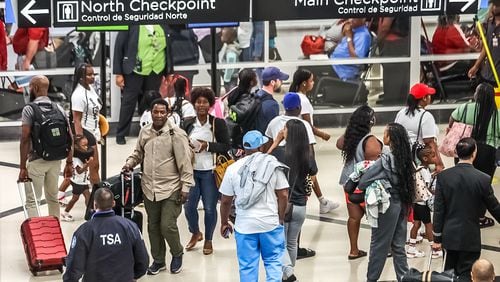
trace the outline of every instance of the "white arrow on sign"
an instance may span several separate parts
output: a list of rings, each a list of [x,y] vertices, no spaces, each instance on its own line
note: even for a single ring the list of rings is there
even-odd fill
[[[449,0],[450,3],[467,3],[461,8],[461,12],[465,12],[476,0]]]
[[[33,24],[35,24],[38,22],[30,15],[41,14],[49,14],[49,9],[35,9],[31,10],[31,8],[36,4],[36,0],[32,0],[21,10],[21,14],[28,20]]]

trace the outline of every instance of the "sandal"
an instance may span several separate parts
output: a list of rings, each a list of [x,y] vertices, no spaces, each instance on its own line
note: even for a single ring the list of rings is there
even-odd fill
[[[349,254],[348,256],[348,260],[352,260],[367,256],[367,253],[365,251],[359,250],[357,255],[353,255]]]
[[[494,225],[494,223],[493,219],[485,216],[484,218],[480,218],[479,220],[479,224],[480,228],[485,228],[490,227]]]
[[[307,248],[299,248],[297,251],[297,259],[301,259],[315,256],[316,252],[314,250]]]

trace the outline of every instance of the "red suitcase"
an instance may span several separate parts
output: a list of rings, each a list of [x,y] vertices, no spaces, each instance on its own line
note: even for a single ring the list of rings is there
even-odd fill
[[[37,272],[49,270],[58,270],[62,273],[67,252],[59,220],[53,216],[46,216],[44,217],[36,217],[28,218],[21,224],[21,235],[29,269],[35,277]],[[26,218],[27,212],[23,195],[22,186],[32,186],[31,183],[19,183],[19,191]],[[40,214],[37,201],[35,200],[38,214]],[[34,192],[32,187],[32,192]]]

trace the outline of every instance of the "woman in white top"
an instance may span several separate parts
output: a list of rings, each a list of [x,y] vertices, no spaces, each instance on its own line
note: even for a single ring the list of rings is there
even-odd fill
[[[213,253],[212,240],[213,234],[217,221],[217,203],[219,196],[219,192],[216,185],[214,173],[215,165],[215,156],[220,155],[226,155],[230,147],[230,140],[228,130],[224,120],[210,115],[209,110],[215,103],[215,94],[210,88],[195,88],[192,93],[191,100],[194,105],[196,112],[196,118],[185,121],[184,128],[194,147],[195,153],[194,172],[195,186],[191,188],[188,200],[184,206],[185,214],[188,222],[189,230],[192,234],[191,239],[186,246],[187,251],[193,250],[198,241],[203,240],[203,236],[200,230],[198,222],[199,218],[197,208],[201,197],[203,203],[204,211],[205,235],[205,242],[203,248],[203,254],[208,255]]]
[[[437,138],[439,131],[434,118],[432,114],[424,109],[427,105],[431,104],[432,100],[431,95],[435,95],[435,89],[422,83],[413,84],[407,99],[407,107],[399,111],[395,119],[395,123],[399,123],[407,130],[411,145],[417,142],[424,144],[429,147],[432,148],[436,155],[436,165],[435,172],[438,173],[444,169],[444,166],[439,153],[437,143]]]
[[[96,184],[100,182],[99,169],[99,161],[98,148],[97,144],[101,141],[101,134],[99,126],[99,114],[102,107],[102,103],[100,98],[93,87],[95,74],[93,67],[89,64],[80,64],[75,71],[73,87],[73,92],[71,98],[72,120],[74,127],[74,132],[75,136],[85,135],[88,140],[88,145],[93,148],[94,154],[92,161],[89,164],[89,173],[90,181],[92,185]]]
[[[175,124],[182,128],[184,127],[183,125],[184,121],[192,118],[196,117],[196,113],[193,106],[188,99],[189,99],[189,95],[190,89],[188,81],[186,78],[178,74],[175,74],[170,76],[163,78],[160,87],[160,93],[163,98],[168,102],[169,106],[172,111],[172,117]]]

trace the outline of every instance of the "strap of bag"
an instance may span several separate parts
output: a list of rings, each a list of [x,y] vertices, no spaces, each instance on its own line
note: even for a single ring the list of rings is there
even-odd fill
[[[421,129],[422,121],[423,117],[427,111],[425,109],[421,116],[419,120],[418,130],[417,131],[417,135],[416,142],[418,142],[419,138],[422,134],[421,133],[422,130]]]
[[[212,142],[215,143],[215,119],[217,118],[213,117],[212,124]],[[215,153],[211,154],[213,155],[213,160],[214,166],[217,166],[217,154]],[[210,118],[210,115],[207,117]]]

